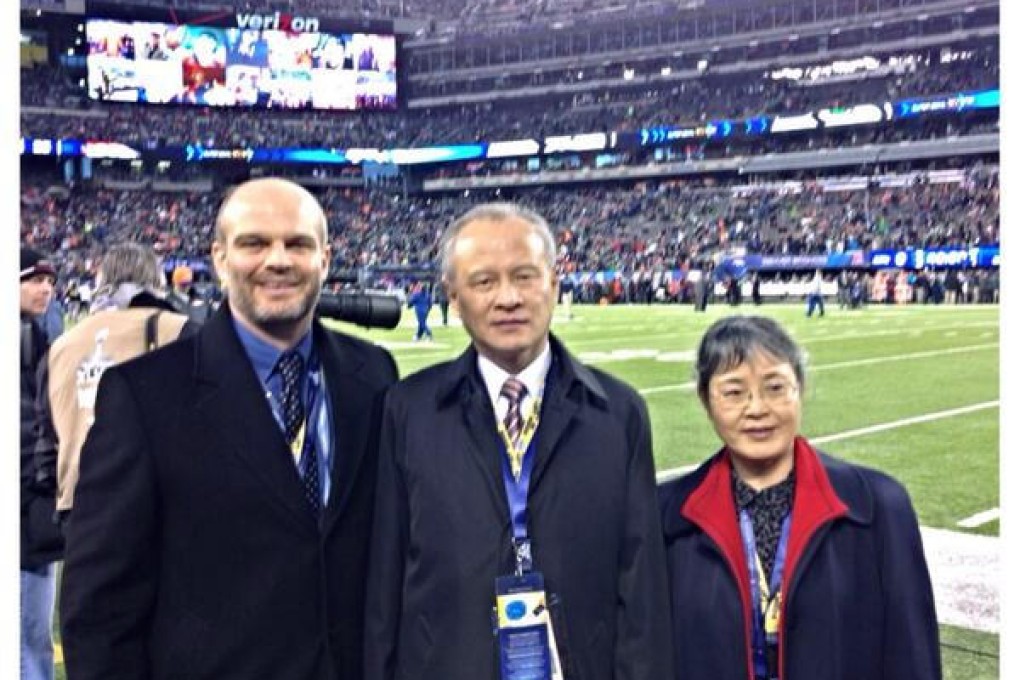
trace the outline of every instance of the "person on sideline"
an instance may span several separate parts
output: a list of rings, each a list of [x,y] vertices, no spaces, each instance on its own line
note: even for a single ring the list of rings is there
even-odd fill
[[[48,338],[40,322],[53,298],[57,272],[52,262],[33,249],[22,247],[20,254],[20,368],[21,378],[20,401],[21,416],[20,441],[21,445],[20,468],[20,662],[21,680],[50,680],[54,677],[52,629],[55,594],[55,567],[63,553],[63,540],[54,516],[55,499],[53,489],[37,484],[34,452],[39,428],[35,407],[39,389],[37,372],[47,352]]]
[[[917,519],[905,489],[886,474],[829,457],[800,436],[805,369],[802,351],[776,322],[766,317],[729,316],[708,328],[698,348],[695,367],[698,395],[724,447],[695,471],[659,488],[670,582],[674,656],[677,680],[936,680],[941,677],[936,612]]]
[[[813,315],[815,308],[819,308],[819,316],[824,318],[825,310],[823,292],[823,280],[821,270],[816,270],[812,278],[807,285],[807,308],[806,315],[809,319]]]
[[[428,317],[433,304],[431,293],[422,281],[413,285],[411,294],[408,299],[407,306],[414,308],[417,324],[417,328],[413,340],[417,341],[425,339],[432,342],[433,335],[431,330],[428,325]]]
[[[364,584],[377,464],[378,421],[384,392],[398,377],[391,355],[374,345],[327,329],[313,317],[330,259],[326,216],[313,195],[299,185],[277,178],[261,178],[242,183],[227,196],[217,217],[211,255],[218,277],[227,289],[227,300],[197,334],[105,370],[99,385],[94,422],[81,453],[79,479],[67,528],[67,550],[61,595],[61,630],[69,680],[149,679],[228,680],[361,680]]]

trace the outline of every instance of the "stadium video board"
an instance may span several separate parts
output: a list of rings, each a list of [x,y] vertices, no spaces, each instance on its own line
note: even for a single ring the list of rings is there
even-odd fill
[[[92,18],[86,21],[88,93],[91,100],[277,109],[356,110],[397,110],[396,38],[392,35],[361,33],[331,33],[249,25],[242,28]]]

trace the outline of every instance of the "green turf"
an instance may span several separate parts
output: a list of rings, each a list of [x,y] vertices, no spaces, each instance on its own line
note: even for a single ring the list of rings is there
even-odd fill
[[[940,627],[940,639],[942,650],[943,674],[944,680],[993,680],[999,678],[999,636],[945,625]]]

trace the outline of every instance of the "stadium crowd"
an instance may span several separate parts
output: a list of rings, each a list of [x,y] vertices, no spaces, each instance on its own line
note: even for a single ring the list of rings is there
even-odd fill
[[[741,120],[758,115],[797,115],[816,109],[956,93],[998,87],[998,47],[989,46],[975,51],[970,59],[946,64],[917,64],[900,72],[889,71],[849,83],[839,80],[808,85],[770,78],[761,71],[715,75],[710,72],[696,79],[623,88],[605,87],[560,96],[412,109],[396,113],[298,112],[195,109],[166,106],[142,107],[126,104],[86,103],[79,87],[57,69],[42,67],[21,70],[22,104],[33,108],[20,114],[23,137],[102,139],[140,145],[160,144],[235,147],[255,146],[358,147],[389,148],[537,137],[595,131],[622,132],[657,126],[696,125],[719,119]],[[67,101],[76,102],[87,109],[68,108]],[[598,72],[585,75],[591,79],[601,78]]]
[[[998,168],[977,166],[968,171],[960,182],[942,183],[917,179],[902,187],[826,191],[821,182],[806,182],[796,189],[785,183],[716,185],[676,180],[643,183],[521,190],[512,197],[545,215],[558,232],[561,266],[566,271],[679,269],[720,249],[744,246],[748,251],[766,254],[812,254],[895,247],[997,244],[999,240]],[[42,176],[23,180],[21,228],[22,241],[54,255],[63,275],[88,275],[108,244],[126,240],[150,243],[165,257],[204,259],[208,253],[218,196],[215,192],[168,193],[83,187],[70,191],[62,187],[48,187]],[[335,269],[353,269],[383,265],[419,265],[434,260],[440,231],[456,216],[472,204],[492,199],[492,192],[405,197],[387,191],[356,188],[329,188],[318,193],[329,219]]]

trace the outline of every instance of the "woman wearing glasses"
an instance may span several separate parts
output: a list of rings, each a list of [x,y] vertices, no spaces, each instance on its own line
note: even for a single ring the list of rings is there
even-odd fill
[[[698,395],[724,447],[695,471],[660,488],[671,590],[676,674],[682,680],[925,680],[941,678],[936,611],[916,517],[903,486],[880,472],[842,462],[821,453],[799,434],[805,371],[801,349],[777,323],[769,318],[732,316],[715,322],[702,338],[696,361]]]

